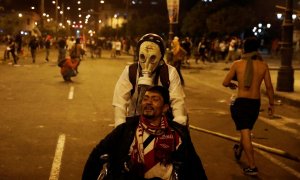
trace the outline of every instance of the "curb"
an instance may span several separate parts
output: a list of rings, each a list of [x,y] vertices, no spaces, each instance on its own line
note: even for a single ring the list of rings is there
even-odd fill
[[[300,108],[300,99],[296,99],[292,97],[291,97],[293,92],[290,92],[292,94],[288,96],[289,92],[277,92],[279,91],[274,90],[274,98],[280,100],[281,102],[281,103],[290,105],[295,107]],[[187,65],[183,65],[182,68],[185,69],[189,69],[200,70],[204,69],[203,67],[199,66]],[[281,68],[274,66],[272,66],[269,68],[271,71],[275,71],[280,69]],[[228,71],[229,69],[229,67],[225,67],[219,70],[225,71]],[[266,90],[263,88],[261,88],[262,93],[266,95]],[[296,66],[298,67],[293,67],[294,70],[300,70],[300,67]],[[281,94],[284,93],[285,93],[285,95]]]
[[[274,97],[274,98],[279,99],[280,99],[282,103],[290,105],[296,107],[300,108],[300,101],[295,99],[288,98],[284,96],[277,93],[276,92],[275,90]],[[264,89],[264,93],[266,94],[266,92]]]
[[[294,155],[280,149],[270,147],[260,144],[253,142],[252,141],[252,145],[256,148],[267,152],[272,153],[285,158],[298,162],[300,162],[300,158]],[[239,143],[240,141],[240,139],[236,137],[234,137],[220,133],[213,131],[212,131],[198,127],[191,125],[189,125],[189,128],[193,129],[197,131],[203,132],[209,134],[219,137],[235,142]]]

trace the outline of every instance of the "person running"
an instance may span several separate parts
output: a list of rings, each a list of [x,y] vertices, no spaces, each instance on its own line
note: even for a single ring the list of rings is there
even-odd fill
[[[251,140],[251,131],[259,115],[261,94],[260,88],[263,80],[266,87],[267,94],[269,101],[269,115],[274,115],[274,91],[271,80],[269,69],[267,63],[263,61],[259,53],[258,54],[259,43],[255,37],[250,37],[245,40],[244,45],[244,51],[242,55],[240,60],[234,61],[230,69],[223,82],[223,86],[228,87],[234,89],[238,88],[237,97],[230,107],[231,116],[235,123],[237,130],[241,132],[240,144],[234,145],[235,157],[239,161],[244,149],[248,162],[248,167],[243,169],[245,174],[250,175],[256,175],[258,172],[255,162],[254,157],[254,152]],[[237,84],[233,82],[236,76]]]

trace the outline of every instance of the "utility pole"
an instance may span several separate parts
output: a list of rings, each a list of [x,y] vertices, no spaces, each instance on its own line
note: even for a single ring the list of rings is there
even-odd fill
[[[279,69],[277,79],[277,84],[276,89],[277,91],[290,92],[294,92],[294,70],[292,66],[293,48],[293,22],[292,18],[293,8],[293,0],[286,0],[286,5],[285,14],[282,26],[282,32],[281,53],[281,66]]]
[[[41,29],[43,32],[44,26],[44,11],[45,13],[44,4],[44,0],[41,0],[41,4],[40,9],[41,13],[40,11],[41,15]]]
[[[58,25],[58,0],[56,0],[55,3],[55,35],[57,39]]]

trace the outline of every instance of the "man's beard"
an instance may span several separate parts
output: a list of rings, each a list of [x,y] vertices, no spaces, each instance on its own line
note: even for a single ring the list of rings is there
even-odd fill
[[[153,114],[149,115],[150,114],[143,114],[143,116],[147,119],[151,119],[155,116]]]
[[[154,118],[154,108],[150,107],[152,106],[147,106],[143,109],[143,113],[142,113],[145,118],[150,119]]]

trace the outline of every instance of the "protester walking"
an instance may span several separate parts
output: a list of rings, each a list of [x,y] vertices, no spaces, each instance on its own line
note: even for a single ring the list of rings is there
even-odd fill
[[[206,63],[204,62],[209,60],[208,55],[208,40],[207,42],[206,38],[203,37],[199,43],[198,46],[197,51],[198,49],[199,54],[199,58],[203,63],[204,64]],[[198,62],[198,58],[196,58],[196,65]]]
[[[36,61],[36,52],[39,45],[36,37],[35,36],[31,36],[30,42],[29,42],[28,46],[30,49],[32,60],[33,63],[37,62]]]
[[[191,56],[192,47],[193,45],[189,37],[187,37],[182,41],[181,45],[182,47],[186,52],[186,54],[184,58],[184,62],[182,63],[189,65],[189,63],[190,65],[189,60]]]
[[[5,60],[7,56],[8,58],[10,53],[11,54],[13,58],[14,64],[17,64],[18,58],[16,54],[15,53],[15,49],[16,45],[14,40],[13,38],[9,38],[8,43],[5,54]]]
[[[240,60],[234,61],[230,69],[223,82],[223,85],[232,89],[238,88],[237,97],[230,107],[231,116],[234,121],[236,128],[236,130],[240,131],[241,136],[240,139],[240,144],[234,145],[234,151],[236,160],[240,160],[243,151],[244,149],[248,162],[248,166],[243,169],[245,174],[250,175],[255,175],[258,173],[258,169],[256,166],[254,158],[254,152],[252,144],[251,135],[251,131],[258,117],[260,109],[261,90],[260,89],[263,80],[264,81],[269,102],[268,111],[269,109],[269,115],[274,115],[274,92],[271,80],[270,74],[267,63],[262,60],[262,58],[258,52],[259,44],[255,37],[250,37],[245,40],[244,45],[244,51],[242,55]],[[237,84],[233,82],[236,78]]]
[[[46,55],[45,59],[48,63],[49,61],[49,57],[51,45],[51,36],[49,35],[48,34],[45,40],[45,43]]]
[[[175,36],[172,42],[173,61],[173,64],[177,71],[181,81],[181,83],[184,87],[184,79],[182,75],[181,70],[182,63],[184,60],[187,53],[181,46],[179,40],[180,39],[176,36]]]
[[[226,64],[232,61],[236,60],[236,55],[237,45],[237,41],[235,37],[233,37],[230,41],[228,49],[228,53],[226,57],[225,62]]]

